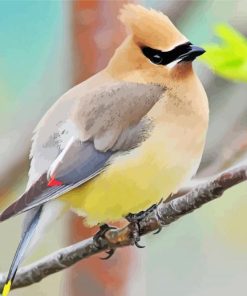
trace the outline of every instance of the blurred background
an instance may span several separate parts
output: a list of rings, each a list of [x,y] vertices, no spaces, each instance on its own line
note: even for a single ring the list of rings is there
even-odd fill
[[[0,211],[25,189],[29,164],[28,157],[33,130],[43,114],[66,90],[103,68],[125,35],[124,29],[117,19],[118,10],[125,2],[133,2],[162,10],[193,43],[200,45],[218,42],[213,29],[220,23],[231,25],[236,30],[247,36],[247,6],[245,0],[191,1],[186,0],[92,1],[7,1],[1,0],[0,6]],[[228,191],[224,197],[205,206],[201,209],[166,228],[158,236],[148,235],[143,242],[147,247],[143,249],[128,248],[117,251],[115,256],[106,262],[99,260],[99,256],[83,261],[66,271],[50,276],[39,283],[29,287],[13,291],[11,295],[21,296],[42,295],[98,296],[171,295],[197,296],[212,295],[242,295],[246,294],[247,258],[247,201],[246,196],[247,184],[242,184]],[[229,78],[222,71],[218,71],[211,62],[205,59],[195,65],[208,94],[210,106],[210,124],[206,147],[199,175],[204,176],[210,175],[246,157],[247,139],[247,67],[245,63],[246,76]],[[84,229],[82,219],[68,213],[52,227],[37,250],[26,263],[31,262],[55,250],[92,235],[96,229]],[[8,269],[20,237],[23,216],[19,216],[0,225],[0,273]],[[241,53],[241,46],[235,46],[234,55]],[[227,57],[231,57],[233,50],[228,50]],[[236,60],[231,73],[235,73]]]

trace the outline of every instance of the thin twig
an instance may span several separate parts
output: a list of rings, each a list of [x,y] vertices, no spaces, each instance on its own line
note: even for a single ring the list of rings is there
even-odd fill
[[[154,231],[175,221],[181,217],[197,209],[208,202],[220,197],[227,189],[240,183],[247,180],[247,165],[243,165],[226,171],[197,186],[185,195],[163,203],[159,204],[157,208],[147,212],[147,215],[140,221],[138,225],[131,223],[120,229],[114,230],[110,230],[106,233],[105,238],[100,239],[97,243],[91,238],[60,250],[32,264],[20,269],[13,284],[13,288],[18,288],[30,285],[39,281],[52,274],[67,268],[79,261],[106,250],[110,248],[116,249],[120,247],[129,246],[134,244],[137,231],[142,236]],[[2,289],[6,278],[6,274],[0,274],[0,290]]]

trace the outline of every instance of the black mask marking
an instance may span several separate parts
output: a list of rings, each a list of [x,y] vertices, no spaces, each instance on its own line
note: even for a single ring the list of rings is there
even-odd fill
[[[152,63],[160,65],[166,65],[172,62],[181,58],[182,61],[191,61],[195,59],[198,56],[204,53],[205,52],[202,48],[196,47],[190,42],[185,43],[177,46],[173,49],[169,51],[165,52],[148,47],[142,47],[141,49],[143,53]]]

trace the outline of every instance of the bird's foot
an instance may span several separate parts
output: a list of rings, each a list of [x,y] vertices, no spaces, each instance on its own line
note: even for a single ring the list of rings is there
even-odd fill
[[[116,227],[110,226],[109,226],[106,224],[101,224],[100,227],[99,231],[95,234],[93,238],[96,244],[100,246],[100,243],[101,239],[105,239],[106,238],[105,236],[106,232],[112,229],[116,229]],[[109,259],[115,253],[115,249],[111,249],[113,248],[110,249],[106,251],[107,255],[108,256],[104,257],[103,257],[99,259],[105,260]]]
[[[144,246],[139,245],[138,241],[140,240],[140,221],[147,217],[153,210],[157,209],[158,205],[162,202],[162,198],[161,201],[157,204],[155,204],[150,207],[146,210],[135,214],[131,213],[130,213],[125,217],[128,222],[133,224],[133,223],[137,225],[138,233],[139,234],[137,239],[135,243],[136,246],[140,248],[144,248]],[[154,234],[158,234],[162,229],[162,227],[161,227],[157,229],[158,230],[154,232]]]
[[[153,205],[145,211],[142,211],[138,213],[134,214],[130,213],[125,217],[127,221],[133,225],[134,227],[133,236],[135,243],[136,247],[140,248],[144,248],[145,246],[139,244],[140,238],[140,221],[142,220],[149,215],[150,212],[157,208],[157,204]]]
[[[128,219],[129,223],[130,222],[129,226],[131,229],[131,238],[132,242],[136,247],[141,248],[145,248],[145,246],[139,244],[140,238],[140,225],[138,221],[136,220],[129,221]]]

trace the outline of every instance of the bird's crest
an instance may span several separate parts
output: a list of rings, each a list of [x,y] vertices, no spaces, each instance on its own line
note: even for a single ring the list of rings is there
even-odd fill
[[[163,50],[173,46],[180,43],[181,41],[185,41],[186,39],[177,29],[173,24],[168,17],[161,12],[153,9],[148,9],[140,5],[126,4],[120,11],[119,18],[123,24],[127,27],[130,32],[140,44]]]

